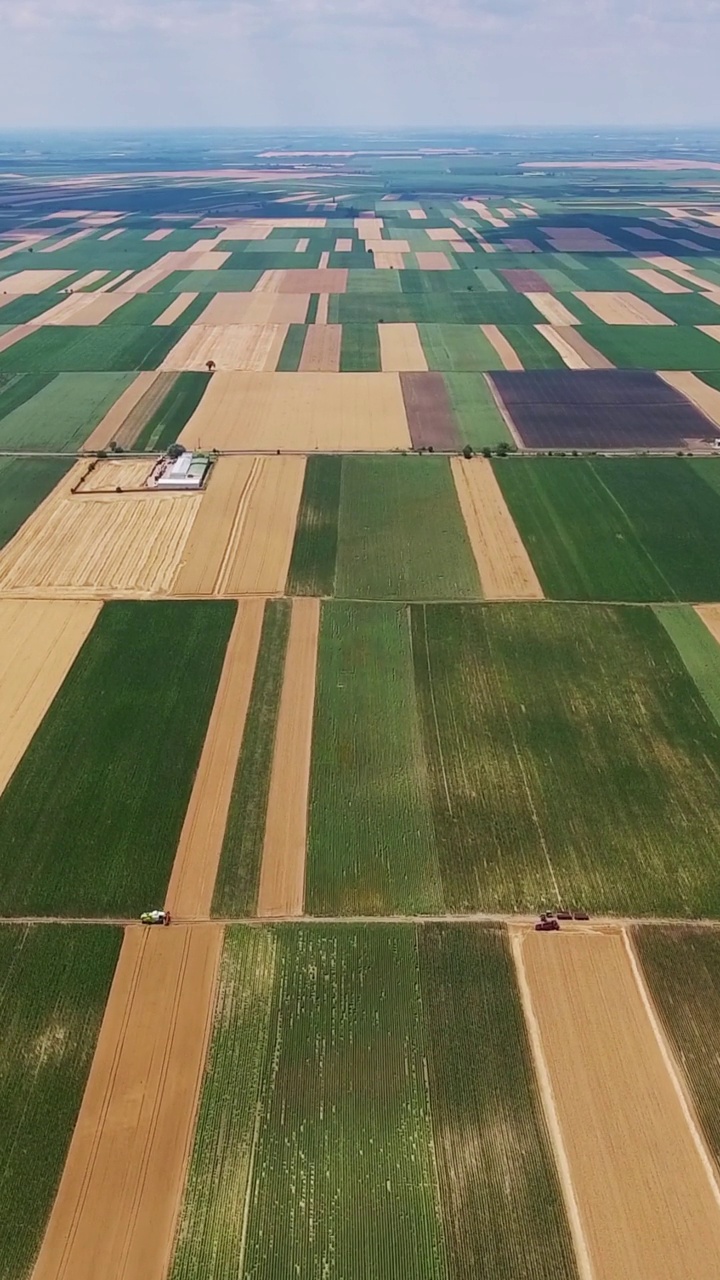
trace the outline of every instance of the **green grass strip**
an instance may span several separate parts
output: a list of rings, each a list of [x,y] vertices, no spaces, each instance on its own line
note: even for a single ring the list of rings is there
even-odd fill
[[[448,1254],[453,1280],[475,1280],[482,1276],[511,1280],[524,1276],[539,1280],[573,1280],[577,1275],[573,1247],[534,1072],[533,1061],[505,930],[498,927],[436,924],[417,929],[432,1117]]]
[[[134,916],[150,904],[162,902],[209,720],[235,610],[232,602],[113,602],[106,605],[0,800],[0,911],[6,914],[96,916]]]
[[[290,324],[287,332],[276,368],[276,372],[297,372],[302,354],[307,330],[307,324]]]
[[[500,330],[510,343],[525,369],[566,368],[565,364],[558,353],[545,338],[531,325],[518,325],[500,325]]]
[[[256,906],[276,729],[282,687],[292,605],[290,601],[271,600],[266,603],[261,638],[241,749],[233,786],[219,868],[213,898],[212,913],[217,916],[253,915]]]
[[[180,372],[167,395],[144,427],[133,446],[133,450],[151,450],[162,451],[176,441],[198,406],[209,384],[211,374],[204,372]]]
[[[471,445],[475,450],[487,446],[494,447],[501,442],[513,443],[512,438],[483,373],[451,372],[443,375],[461,441]]]
[[[259,1100],[270,1075],[266,1058],[271,1015],[277,1016],[275,980],[277,937],[273,930],[233,927],[226,931],[209,1056],[204,1081],[170,1280],[191,1280],[212,1275],[215,1280],[238,1280],[243,1249],[248,1181],[252,1170]]]
[[[340,358],[340,372],[365,371],[381,371],[381,361],[379,337],[377,325],[373,323],[354,323],[343,325]]]
[[[332,596],[334,591],[337,551],[341,480],[343,459],[334,456],[308,457],[293,549],[285,593],[289,595]]]
[[[315,323],[319,304],[319,294],[311,294],[310,297],[305,323],[308,324]]]
[[[690,605],[656,606],[654,611],[676,647],[685,665],[716,721],[720,724],[720,646],[694,609]]]
[[[432,830],[427,779],[413,676],[408,610],[398,605],[328,602],[322,608],[311,772],[306,905],[309,914],[376,914],[443,911],[443,899]]]
[[[122,939],[120,929],[79,926],[63,927],[10,925],[0,929],[0,1023],[3,1029],[2,1066],[0,1073],[0,1109],[3,1119],[0,1129],[0,1274],[7,1280],[19,1280],[30,1275],[58,1187],[86,1083]]]

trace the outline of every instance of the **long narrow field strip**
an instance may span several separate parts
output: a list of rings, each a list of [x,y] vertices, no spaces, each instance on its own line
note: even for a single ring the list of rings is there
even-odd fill
[[[425,457],[343,458],[338,521],[335,593],[350,599],[397,599],[402,601],[428,599],[479,599],[483,594],[446,459]]]
[[[193,325],[182,336],[160,365],[163,370],[204,370],[210,360],[221,371],[249,370],[259,372],[274,372],[287,332],[287,324],[239,324],[223,326]]]
[[[552,324],[538,324],[536,329],[550,344],[558,353],[567,367],[576,370],[583,370],[591,367],[585,355],[578,350],[575,344],[568,339],[566,329],[562,333],[559,328]]]
[[[71,494],[71,489],[85,466],[78,463],[0,554],[0,592],[22,596],[43,595],[61,598],[96,598],[168,595],[172,590],[191,528],[203,499],[197,494],[170,495],[150,492],[135,494]]]
[[[428,365],[416,324],[408,323],[406,324],[383,324],[378,327],[382,370],[386,372],[419,371],[427,371]]]
[[[166,895],[166,906],[176,918],[209,917],[225,831],[234,778],[241,747],[259,647],[265,602],[258,599],[240,603],[228,644],[221,676]]]
[[[682,1079],[689,1093],[705,1140],[720,1172],[720,1111],[718,1107],[720,1051],[720,951],[717,934],[686,928],[652,928],[636,927],[632,933],[633,944],[664,1029],[671,1042],[677,1062],[682,1065]]]
[[[81,1102],[121,941],[120,930],[100,927],[5,926],[0,932],[0,968],[4,976],[0,992],[0,1014],[3,1030],[2,1071],[0,1075],[0,1108],[3,1118],[0,1134],[0,1271],[9,1280],[30,1276],[60,1178]]]
[[[338,538],[338,527],[343,459],[336,456],[307,458],[303,487],[285,593],[294,596],[330,596],[334,594]]]
[[[485,599],[543,599],[544,593],[505,501],[489,460],[481,458],[469,461],[452,457],[451,466],[460,506],[479,573]]]
[[[651,1276],[671,1280],[712,1280],[720,1250],[720,1195],[705,1168],[644,1005],[621,933],[568,933],[552,938],[530,932],[523,937],[518,953],[525,972],[553,1090],[555,1105],[595,1280],[624,1280],[629,1276]]]
[[[0,910],[5,914],[135,916],[150,901],[162,901],[200,757],[235,611],[231,603],[162,602],[116,603],[106,605],[0,798]]]
[[[54,288],[69,276],[75,274],[73,270],[28,269],[5,277],[2,281],[2,292],[19,295],[28,295],[37,294]]]
[[[131,446],[134,442],[123,438],[123,430],[128,418],[149,393],[154,385],[163,376],[155,371],[145,371],[138,374],[120,395],[82,445],[83,450],[87,452],[107,449],[113,440],[125,447]]]
[[[325,324],[308,324],[299,367],[299,371],[313,373],[322,372],[339,373],[342,332],[341,326]]]
[[[178,373],[166,372],[157,374],[157,380],[126,420],[121,430],[119,442],[126,448],[162,451],[174,443],[201,401],[212,375],[206,372],[186,372]]]
[[[501,928],[437,924],[417,928],[432,1123],[450,1275],[456,1280],[475,1280],[484,1274],[498,1280],[575,1278],[578,1272],[536,1081],[506,934]]]
[[[615,325],[659,325],[668,326],[674,323],[670,318],[633,293],[611,292],[577,291],[573,296],[582,303],[596,316],[606,324]]]
[[[648,285],[663,294],[687,294],[692,292],[688,287],[654,269],[636,268],[629,268],[629,273],[638,279],[644,284]]]
[[[703,606],[694,609],[688,605],[664,605],[655,607],[656,615],[675,645],[691,677],[719,726],[720,722],[720,645],[703,619]],[[718,606],[705,606],[712,613]]]
[[[696,607],[696,611],[703,622],[716,642],[720,645],[720,605],[705,605]]]
[[[0,794],[4,790],[92,628],[100,611],[100,604],[95,602],[27,601],[0,600],[0,627],[2,662],[0,674],[0,715],[4,728],[0,746]]]
[[[192,292],[184,292],[179,294],[157,318],[152,322],[154,326],[162,326],[174,324],[187,310],[191,305],[200,295]]]
[[[307,316],[309,295],[301,293],[278,294],[257,288],[250,293],[215,293],[193,326],[197,339],[201,336],[199,332],[203,327],[211,327],[215,332],[238,326],[252,326],[285,325],[305,322]]]
[[[720,391],[706,383],[692,372],[676,371],[674,372],[661,372],[659,376],[671,386],[691,400],[709,419],[716,427],[720,427]]]
[[[321,451],[387,450],[412,446],[398,374],[335,374],[287,373],[261,374],[236,372],[214,374],[204,398],[178,439],[191,448],[241,449],[251,451],[282,450]]]
[[[127,929],[83,1102],[55,1203],[31,1280],[164,1280],[167,1274],[193,1135],[194,1123],[212,1021],[215,988],[223,936],[221,927],[207,925],[200,929],[178,925],[170,930]]]
[[[321,618],[310,794],[310,815],[305,910],[312,915],[406,913],[431,913],[445,908],[433,830],[430,785],[423,747],[421,722],[413,676],[413,658],[408,609],[400,605],[324,603]]]
[[[99,295],[81,292],[72,294],[36,318],[33,323],[40,326],[49,325],[71,325],[92,327],[101,324],[129,302],[128,297],[119,293],[107,293]]]
[[[570,326],[579,324],[580,322],[559,298],[550,293],[541,292],[525,294],[528,298],[549,323],[554,326]]]
[[[212,914],[223,917],[237,917],[256,913],[277,726],[282,694],[292,605],[286,600],[265,601],[260,640],[239,758],[234,775],[228,812],[212,903]]]
[[[285,662],[283,684],[277,720],[257,902],[257,914],[262,917],[303,915],[310,762],[315,695],[318,638],[320,619],[320,602],[315,599],[296,599],[293,603]]]
[[[500,361],[501,367],[508,370],[522,370],[524,366],[522,360],[509,340],[501,331],[497,325],[485,324],[480,326],[484,336],[495,350]]]

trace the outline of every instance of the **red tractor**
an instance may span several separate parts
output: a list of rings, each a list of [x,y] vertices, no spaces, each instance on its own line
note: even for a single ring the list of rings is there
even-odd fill
[[[542,932],[554,932],[560,930],[560,925],[558,919],[544,912],[540,917],[539,921],[534,925],[535,931]]]

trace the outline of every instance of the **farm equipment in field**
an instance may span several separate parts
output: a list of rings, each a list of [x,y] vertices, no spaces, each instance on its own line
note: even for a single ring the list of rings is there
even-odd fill
[[[560,930],[560,925],[558,919],[553,915],[549,913],[542,913],[539,920],[534,927],[537,932],[554,932]]]
[[[169,926],[171,922],[171,917],[169,912],[164,910],[151,910],[153,911],[143,912],[140,917],[140,922],[145,925],[158,925]]]

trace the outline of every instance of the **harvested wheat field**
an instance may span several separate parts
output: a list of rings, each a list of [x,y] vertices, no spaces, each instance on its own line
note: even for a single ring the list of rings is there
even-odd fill
[[[594,1280],[628,1280],[629,1276],[659,1280],[714,1280],[720,1255],[720,1191],[673,1073],[675,1068],[659,1042],[638,982],[629,944],[620,930],[609,932],[568,932],[558,935],[525,933],[515,938],[516,957],[538,1033],[539,1050],[547,1067],[558,1123]]]
[[[129,301],[129,297],[116,293],[104,293],[99,295],[92,293],[74,293],[32,321],[34,325],[43,326],[48,325],[94,327],[101,324]]]
[[[630,268],[629,273],[644,283],[664,294],[676,294],[693,292],[687,287],[654,269]]]
[[[223,326],[195,325],[190,327],[162,363],[161,369],[180,371],[192,370],[203,371],[209,361],[213,361],[218,371],[248,370],[272,372],[276,367],[287,332],[287,324],[238,324]]]
[[[57,287],[61,281],[74,274],[74,270],[40,270],[28,269],[6,277],[1,282],[2,292],[17,295],[34,295]]]
[[[84,463],[74,467],[49,498],[42,504],[0,554],[0,592],[21,595],[41,594],[60,597],[151,596],[170,592],[191,527],[202,502],[201,495],[187,494],[72,495],[70,491],[87,467]]]
[[[308,811],[308,800],[320,611],[320,600],[294,599],[293,604],[274,748],[256,914],[263,917],[298,916],[303,914]]]
[[[382,370],[386,372],[400,372],[427,371],[428,367],[416,323],[392,323],[378,325]]]
[[[450,261],[445,253],[440,251],[418,251],[416,255],[418,267],[422,270],[448,270],[453,269],[453,265]]]
[[[394,249],[376,248],[374,244],[368,244],[372,250],[373,264],[374,268],[380,270],[403,270],[405,266],[404,253]]]
[[[483,594],[486,599],[544,599],[544,594],[496,479],[489,460],[482,458],[467,460],[455,457],[450,462],[460,505],[480,577]]]
[[[199,295],[193,292],[183,292],[178,294],[176,298],[166,309],[152,324],[156,327],[167,326],[173,324],[187,309],[195,300]]]
[[[0,739],[0,793],[3,791],[93,626],[101,607],[100,602],[9,600],[0,600],[0,630],[2,663],[0,669],[0,719],[3,725],[3,733]]]
[[[292,374],[215,373],[201,403],[178,439],[188,447],[257,451],[270,450],[326,451],[385,450],[411,447],[399,376],[390,373]]]
[[[94,284],[108,275],[109,273],[108,269],[98,269],[87,273],[67,286],[67,290],[71,293],[80,290],[85,289],[89,286]]]
[[[496,325],[488,324],[482,324],[480,328],[484,336],[490,343],[499,357],[504,369],[513,371],[522,370],[524,367],[519,357],[508,340]]]
[[[217,293],[203,311],[193,327],[208,326],[254,325],[303,323],[306,318],[310,294],[283,294],[270,291],[256,291],[251,293]]]
[[[550,293],[543,292],[537,293],[529,292],[525,295],[552,326],[567,326],[578,325],[580,322],[558,298]]]
[[[603,322],[610,325],[642,325],[665,326],[673,325],[674,321],[632,293],[614,292],[577,291],[572,295],[585,305]]]
[[[265,273],[266,278],[261,282],[262,286],[255,291],[308,295],[315,293],[337,294],[346,292],[348,275],[348,268],[275,270]]]
[[[166,905],[176,919],[209,917],[237,763],[242,742],[263,622],[264,599],[258,598],[239,603],[235,622],[229,640],[219,685],[181,835],[166,898]]]
[[[609,369],[614,367],[611,361],[594,347],[573,327],[545,325],[538,324],[534,328],[558,351],[567,367],[573,369]]]
[[[720,644],[720,605],[716,604],[714,605],[701,605],[695,606],[695,610],[718,644]]]
[[[84,476],[76,492],[82,494],[96,492],[115,493],[119,488],[123,491],[144,489],[155,463],[155,459],[147,458],[138,460],[120,457],[101,460]]]
[[[83,450],[91,452],[107,448],[110,442],[114,440],[127,447],[135,441],[126,438],[125,426],[129,417],[162,376],[155,371],[139,372],[134,380],[119,397],[82,446]]]
[[[305,471],[305,459],[297,456],[243,457],[220,459],[214,468],[194,527],[186,543],[181,565],[175,581],[174,592],[179,595],[216,595],[283,594],[288,571]]]
[[[308,326],[299,366],[300,372],[339,372],[342,331],[340,324],[312,324]]]
[[[223,938],[223,928],[207,924],[194,929],[180,924],[170,930],[127,928],[83,1101],[52,1213],[32,1276],[33,1280],[163,1280],[169,1268],[213,1015],[215,987]]]
[[[666,382],[684,395],[702,411],[716,426],[720,428],[720,391],[710,386],[692,372],[676,371],[674,372],[662,372],[658,375]]]

